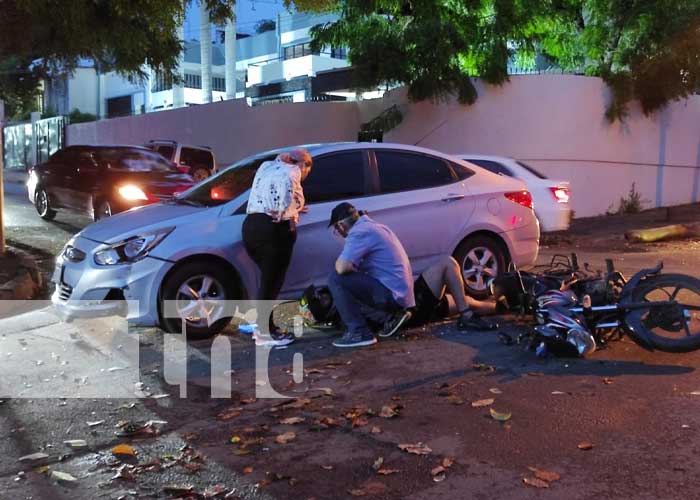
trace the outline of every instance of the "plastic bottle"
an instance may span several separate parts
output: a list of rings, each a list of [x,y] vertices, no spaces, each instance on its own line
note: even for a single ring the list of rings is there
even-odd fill
[[[547,353],[547,347],[545,343],[546,342],[541,342],[537,347],[535,352],[537,357],[546,357]]]

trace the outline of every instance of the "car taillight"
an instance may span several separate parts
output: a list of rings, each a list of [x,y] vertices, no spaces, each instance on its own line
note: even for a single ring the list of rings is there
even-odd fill
[[[529,191],[525,190],[521,190],[523,191],[509,192],[505,193],[505,197],[509,200],[524,206],[531,209],[533,208],[533,204],[532,197]]]
[[[551,187],[549,188],[553,196],[558,203],[568,203],[570,195],[567,187],[558,186],[556,187]]]

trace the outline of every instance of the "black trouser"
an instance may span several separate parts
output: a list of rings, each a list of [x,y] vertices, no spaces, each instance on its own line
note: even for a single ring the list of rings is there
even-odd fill
[[[249,214],[244,221],[242,229],[243,240],[246,249],[251,258],[257,265],[261,272],[260,285],[257,296],[257,300],[272,300],[276,299],[283,285],[285,277],[291,258],[297,235],[295,227],[290,221],[274,222],[269,215],[257,213],[259,214]],[[270,329],[274,329],[271,315],[270,320]]]

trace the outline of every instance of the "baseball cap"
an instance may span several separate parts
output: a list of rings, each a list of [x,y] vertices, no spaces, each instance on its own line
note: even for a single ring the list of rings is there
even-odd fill
[[[330,221],[328,225],[329,227],[344,219],[358,214],[357,209],[351,204],[347,202],[342,202],[332,209]]]

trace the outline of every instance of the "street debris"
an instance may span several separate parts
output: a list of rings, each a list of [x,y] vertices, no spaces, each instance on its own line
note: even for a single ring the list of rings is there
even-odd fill
[[[384,458],[380,456],[380,457],[377,458],[373,464],[372,467],[375,471],[377,471],[382,467],[384,460]]]
[[[549,483],[540,479],[536,478],[528,477],[524,477],[522,480],[525,485],[532,486],[538,488],[549,488]]]
[[[559,480],[562,477],[558,473],[550,471],[539,469],[532,467],[528,467],[529,470],[534,473],[535,477],[538,479],[545,481],[549,483]]]
[[[129,445],[125,444],[120,444],[115,446],[110,450],[113,455],[119,455],[134,456],[136,453],[133,447]]]
[[[95,427],[100,425],[104,423],[106,421],[102,420],[98,420],[100,421],[89,421],[85,423],[90,427]]]
[[[223,411],[217,414],[216,419],[222,421],[227,421],[232,419],[241,415],[241,407],[236,407],[232,408]]]
[[[180,497],[192,494],[194,491],[194,487],[191,485],[167,485],[162,487],[163,492],[170,495],[174,497]]]
[[[399,410],[404,406],[397,404],[393,404],[391,405],[387,405],[383,406],[379,414],[380,417],[385,418],[393,418],[399,415]]]
[[[63,472],[59,471],[51,471],[50,477],[58,482],[73,483],[77,482],[77,478],[68,473]]]
[[[500,389],[496,388],[490,388],[489,391],[493,394],[497,394],[495,395],[502,394],[502,391]]]
[[[168,424],[166,421],[152,420],[144,423],[133,423],[126,421],[121,421],[117,424],[120,430],[114,432],[119,437],[142,438],[147,438],[154,437],[160,434],[160,429],[156,426]]]
[[[251,474],[253,471],[254,470],[252,466],[246,466],[245,468],[244,466],[243,473],[246,474]]]
[[[306,421],[307,420],[303,417],[292,417],[288,418],[282,419],[278,423],[285,425],[293,425],[302,423]]]
[[[489,406],[494,403],[495,400],[492,398],[488,398],[486,399],[482,399],[474,401],[471,404],[472,407],[477,408],[482,407]]]
[[[276,443],[281,444],[286,444],[296,439],[296,434],[293,432],[286,432],[284,433],[276,436],[275,441]]]
[[[64,444],[70,447],[75,449],[80,448],[87,447],[87,442],[84,440],[80,439],[76,439],[74,440],[66,440],[65,439]]]
[[[492,373],[496,371],[496,369],[494,366],[483,363],[479,363],[477,364],[473,364],[472,367],[474,370],[486,373]]]
[[[696,236],[700,234],[700,224],[696,223],[692,224],[676,224],[653,228],[637,230],[629,230],[624,233],[626,240],[633,242],[649,243],[688,236]]]
[[[378,482],[374,482],[370,481],[370,482],[365,483],[362,487],[348,490],[349,494],[356,497],[368,496],[377,496],[385,494],[387,488],[385,484]]]
[[[398,447],[402,450],[412,454],[422,455],[426,455],[432,453],[432,449],[425,445],[421,442],[414,444],[399,444]]]
[[[23,456],[18,459],[18,462],[26,463],[27,462],[33,462],[43,460],[49,457],[49,455],[45,453],[39,452]]]
[[[370,431],[371,434],[379,434],[382,432],[380,427],[376,426],[373,426]]]
[[[578,449],[585,451],[591,450],[593,448],[593,444],[592,444],[589,442],[582,442],[577,445]]]
[[[503,422],[507,421],[512,417],[512,413],[508,412],[509,413],[502,413],[497,411],[492,408],[490,408],[490,414],[493,419],[499,421]]]

